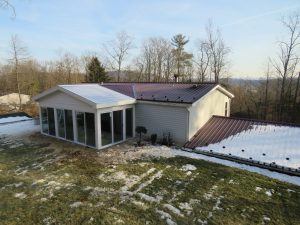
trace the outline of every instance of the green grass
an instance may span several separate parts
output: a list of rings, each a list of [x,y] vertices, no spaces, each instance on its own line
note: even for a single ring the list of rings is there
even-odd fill
[[[10,148],[16,144],[0,138],[0,218],[1,224],[132,224],[166,224],[167,218],[160,215],[157,210],[170,214],[170,220],[180,224],[201,224],[201,221],[205,221],[209,224],[262,224],[264,216],[271,219],[266,224],[300,224],[300,187],[275,180],[257,174],[204,161],[180,157],[164,159],[142,159],[122,164],[112,165],[108,163],[101,163],[95,151],[90,149],[70,146],[59,150],[48,144],[30,144],[21,142],[20,146]],[[181,167],[187,164],[191,164],[198,168],[189,175]],[[136,192],[141,184],[146,184],[158,171],[162,171],[162,176],[145,185],[140,191]],[[134,181],[127,192],[120,191],[125,185],[125,179]],[[165,204],[169,204],[180,210],[181,216],[166,207]],[[149,201],[142,198],[140,192],[152,197],[153,201]],[[181,208],[184,204],[190,206],[189,210]],[[156,169],[147,175],[144,174],[152,168]],[[14,196],[18,193],[22,193],[24,198],[19,197]],[[267,196],[266,191],[272,192],[272,196]],[[256,190],[257,186],[262,190]]]

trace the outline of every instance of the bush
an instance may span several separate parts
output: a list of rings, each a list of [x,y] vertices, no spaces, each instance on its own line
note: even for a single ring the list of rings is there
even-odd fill
[[[151,141],[152,145],[156,144],[157,138],[157,134],[152,134],[151,137]]]
[[[138,132],[139,136],[139,139],[138,144],[140,147],[141,143],[141,139],[142,133],[146,134],[147,133],[147,129],[145,127],[141,126],[137,126],[135,130],[137,134]]]

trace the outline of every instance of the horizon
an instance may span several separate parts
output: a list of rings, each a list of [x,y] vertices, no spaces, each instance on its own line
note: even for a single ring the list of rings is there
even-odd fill
[[[282,1],[277,0],[242,2],[233,0],[227,1],[216,0],[212,2],[194,1],[185,2],[168,0],[163,2],[157,1],[148,2],[132,1],[125,3],[121,1],[101,1],[89,0],[84,2],[67,0],[63,1],[39,2],[35,0],[29,1],[12,1],[16,11],[16,18],[12,19],[10,10],[0,10],[1,25],[0,50],[0,58],[3,63],[8,57],[8,48],[11,35],[17,34],[26,45],[31,56],[39,61],[53,60],[57,58],[60,52],[69,52],[79,56],[90,51],[101,54],[102,45],[113,39],[117,32],[125,31],[134,38],[135,49],[130,51],[131,56],[127,64],[138,54],[138,49],[146,38],[155,37],[161,37],[169,39],[180,32],[190,39],[185,50],[190,51],[195,48],[195,42],[200,38],[205,38],[205,26],[210,18],[221,31],[224,41],[231,50],[229,57],[231,66],[229,72],[231,78],[254,79],[260,79],[263,75],[268,57],[275,57],[277,49],[277,41],[284,36],[280,20],[282,16],[299,9],[300,3],[295,0]]]

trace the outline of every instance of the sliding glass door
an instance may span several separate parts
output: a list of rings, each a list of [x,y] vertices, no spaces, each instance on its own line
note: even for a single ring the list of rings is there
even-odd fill
[[[77,130],[77,141],[80,143],[90,146],[94,147],[96,146],[95,143],[96,143],[95,138],[95,118],[94,113],[80,112],[76,112]]]
[[[102,113],[101,116],[101,138],[102,146],[104,146],[112,143],[112,126],[111,117],[111,113]]]
[[[77,140],[80,144],[81,143],[85,144],[85,130],[84,113],[82,112],[76,112],[77,129]]]
[[[127,109],[104,113],[100,114],[101,136],[101,145],[104,146],[124,140],[124,137],[128,138],[133,137],[133,109],[131,108],[127,108]]]
[[[66,129],[65,130],[66,135],[65,135],[67,140],[69,140],[73,141],[74,139],[73,123],[73,119],[72,110],[64,110],[65,122]]]
[[[56,135],[55,128],[55,122],[54,109],[52,108],[47,108],[48,118],[49,134],[50,135],[54,136]]]
[[[113,120],[114,142],[118,142],[123,140],[123,111],[121,110],[117,111],[114,111],[113,114]]]
[[[64,110],[58,109],[56,111],[57,115],[57,119],[58,131],[58,136],[62,138],[65,138],[65,121]]]
[[[90,146],[95,146],[95,122],[94,113],[85,113],[86,132],[86,144]]]
[[[126,116],[126,138],[130,138],[133,137],[133,109],[131,108],[127,108],[125,112]]]
[[[48,135],[49,130],[48,121],[48,117],[47,108],[43,108],[42,106],[41,111],[41,117],[42,131],[43,133],[47,133]]]

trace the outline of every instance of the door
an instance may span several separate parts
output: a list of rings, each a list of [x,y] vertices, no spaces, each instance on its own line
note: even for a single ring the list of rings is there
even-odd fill
[[[113,124],[114,142],[118,142],[123,140],[123,110],[113,111]]]
[[[102,113],[101,116],[101,140],[102,146],[104,146],[112,143],[112,128],[111,113]]]

